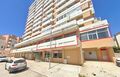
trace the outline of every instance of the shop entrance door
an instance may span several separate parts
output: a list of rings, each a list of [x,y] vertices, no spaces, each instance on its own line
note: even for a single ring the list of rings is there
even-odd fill
[[[103,49],[101,49],[102,60],[105,61],[109,61],[109,54],[107,49],[105,48]]]

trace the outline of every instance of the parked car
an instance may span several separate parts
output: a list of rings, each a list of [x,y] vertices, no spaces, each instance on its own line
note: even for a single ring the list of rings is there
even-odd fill
[[[117,58],[116,61],[116,65],[119,66],[120,66],[120,58]]]
[[[5,67],[5,69],[9,71],[9,73],[10,73],[22,70],[27,68],[27,63],[25,59],[23,58],[18,58],[14,60],[8,60],[10,61],[6,62]]]
[[[8,60],[9,59],[5,56],[0,56],[0,62],[7,62]]]

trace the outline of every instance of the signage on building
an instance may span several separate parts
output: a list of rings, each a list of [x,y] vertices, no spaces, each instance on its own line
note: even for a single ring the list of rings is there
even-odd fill
[[[50,48],[60,47],[64,46],[77,45],[77,42],[76,35],[74,36],[68,37],[58,40],[56,40],[48,42],[41,44],[38,45],[37,49],[41,49]]]

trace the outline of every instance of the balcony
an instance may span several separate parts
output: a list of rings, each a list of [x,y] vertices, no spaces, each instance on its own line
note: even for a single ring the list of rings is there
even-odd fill
[[[83,18],[82,20],[78,20],[77,23],[79,25],[81,25],[87,22],[95,20],[93,19],[95,18],[90,18],[90,19],[83,21]]]
[[[35,19],[41,15],[42,13],[42,11],[38,11],[40,12],[36,12],[34,17]]]
[[[40,17],[36,19],[35,19],[33,23],[35,24],[36,23],[40,21],[41,21],[41,17]],[[33,24],[33,26],[34,26],[34,25]]]
[[[86,31],[92,29],[92,30],[95,29],[104,28],[108,27],[108,23],[107,20],[102,20],[104,21],[99,21],[95,23],[88,26],[86,26],[79,28],[79,31]],[[85,20],[83,23],[86,22]],[[93,20],[92,18],[91,20]],[[87,21],[88,21],[88,20],[87,19]],[[90,21],[90,20],[89,19],[89,21]]]
[[[47,19],[52,18],[52,13],[48,15],[44,18],[43,17],[43,22],[46,22],[46,20],[49,20]]]
[[[77,45],[77,43],[76,36],[70,36],[72,37],[61,38],[63,39],[56,40],[49,42],[43,43],[38,45],[37,49],[41,49],[52,48],[58,47],[65,46]]]
[[[57,7],[67,1],[68,0],[61,0],[60,2],[56,3],[56,7]]]
[[[51,14],[54,8],[50,8],[49,10],[45,12],[45,13],[47,16],[50,12]]]
[[[48,20],[42,23],[44,24],[42,24],[43,26],[48,24],[53,20],[51,19],[49,20]]]
[[[34,27],[32,31],[34,32],[35,31],[41,28],[40,24],[39,26]]]
[[[51,25],[50,25],[46,27],[41,30],[41,31],[45,31],[51,29]]]
[[[58,21],[57,21],[55,26],[59,26],[58,25],[64,22],[68,22],[66,21],[70,19],[69,18],[68,16],[64,18]]]
[[[75,4],[69,8],[57,15],[57,18],[73,10],[77,8],[80,8],[80,3],[77,3]]]
[[[30,32],[25,33],[25,37],[26,36],[32,33],[32,31],[28,31]]]
[[[67,2],[59,8],[57,9],[57,13],[58,12],[70,5],[76,1],[77,0],[70,0]]]
[[[80,10],[78,11],[76,11],[71,14],[70,15],[70,19],[73,19],[74,18],[82,15],[82,11]]]
[[[45,7],[49,6],[49,5],[52,1],[53,0],[48,0],[48,2],[43,6]]]
[[[31,36],[30,35],[25,37],[24,36],[23,40],[29,39]]]
[[[33,27],[37,26],[41,24],[41,21],[36,22],[33,26]]]
[[[32,33],[32,37],[33,36],[40,34],[40,31],[35,31],[37,32]]]
[[[34,46],[30,46],[22,48],[20,48],[15,50],[14,49],[12,53],[25,52],[32,52],[36,50],[37,45],[32,45]]]
[[[52,33],[52,30],[51,29],[47,29],[49,30],[41,31],[41,35],[43,36],[48,35]]]
[[[64,30],[66,30],[73,27],[74,28],[78,27],[77,26],[77,24],[76,20],[72,20],[74,21],[67,22],[67,23],[60,26],[56,27],[52,30],[52,33],[58,32]]]
[[[45,8],[44,9],[43,11],[45,12],[45,11],[49,10],[49,8],[53,6],[54,3],[52,3]]]
[[[25,32],[27,32],[33,29],[31,28],[33,27],[29,27],[28,30],[27,28]]]

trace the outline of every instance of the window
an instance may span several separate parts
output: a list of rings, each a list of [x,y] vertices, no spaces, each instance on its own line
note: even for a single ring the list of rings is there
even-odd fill
[[[53,58],[62,58],[62,53],[58,52],[59,53],[53,53]]]
[[[96,31],[92,31],[88,33],[89,40],[92,40],[97,39]]]
[[[52,39],[54,40],[62,39],[62,36],[59,36],[54,38]]]
[[[104,38],[110,37],[109,36],[107,28],[103,28],[105,29],[101,29],[97,30],[98,36],[99,39]]]
[[[68,37],[76,35],[76,33],[71,33],[69,34],[65,34],[65,37]]]
[[[88,40],[87,33],[83,33],[85,34],[81,34],[80,37],[81,41]]]
[[[25,60],[17,60],[13,63],[21,63],[25,62]]]
[[[97,30],[84,33],[80,35],[80,37],[81,41],[88,40],[93,40],[98,39],[105,38],[109,37],[109,34],[107,28],[103,28],[105,29],[101,29]]]

